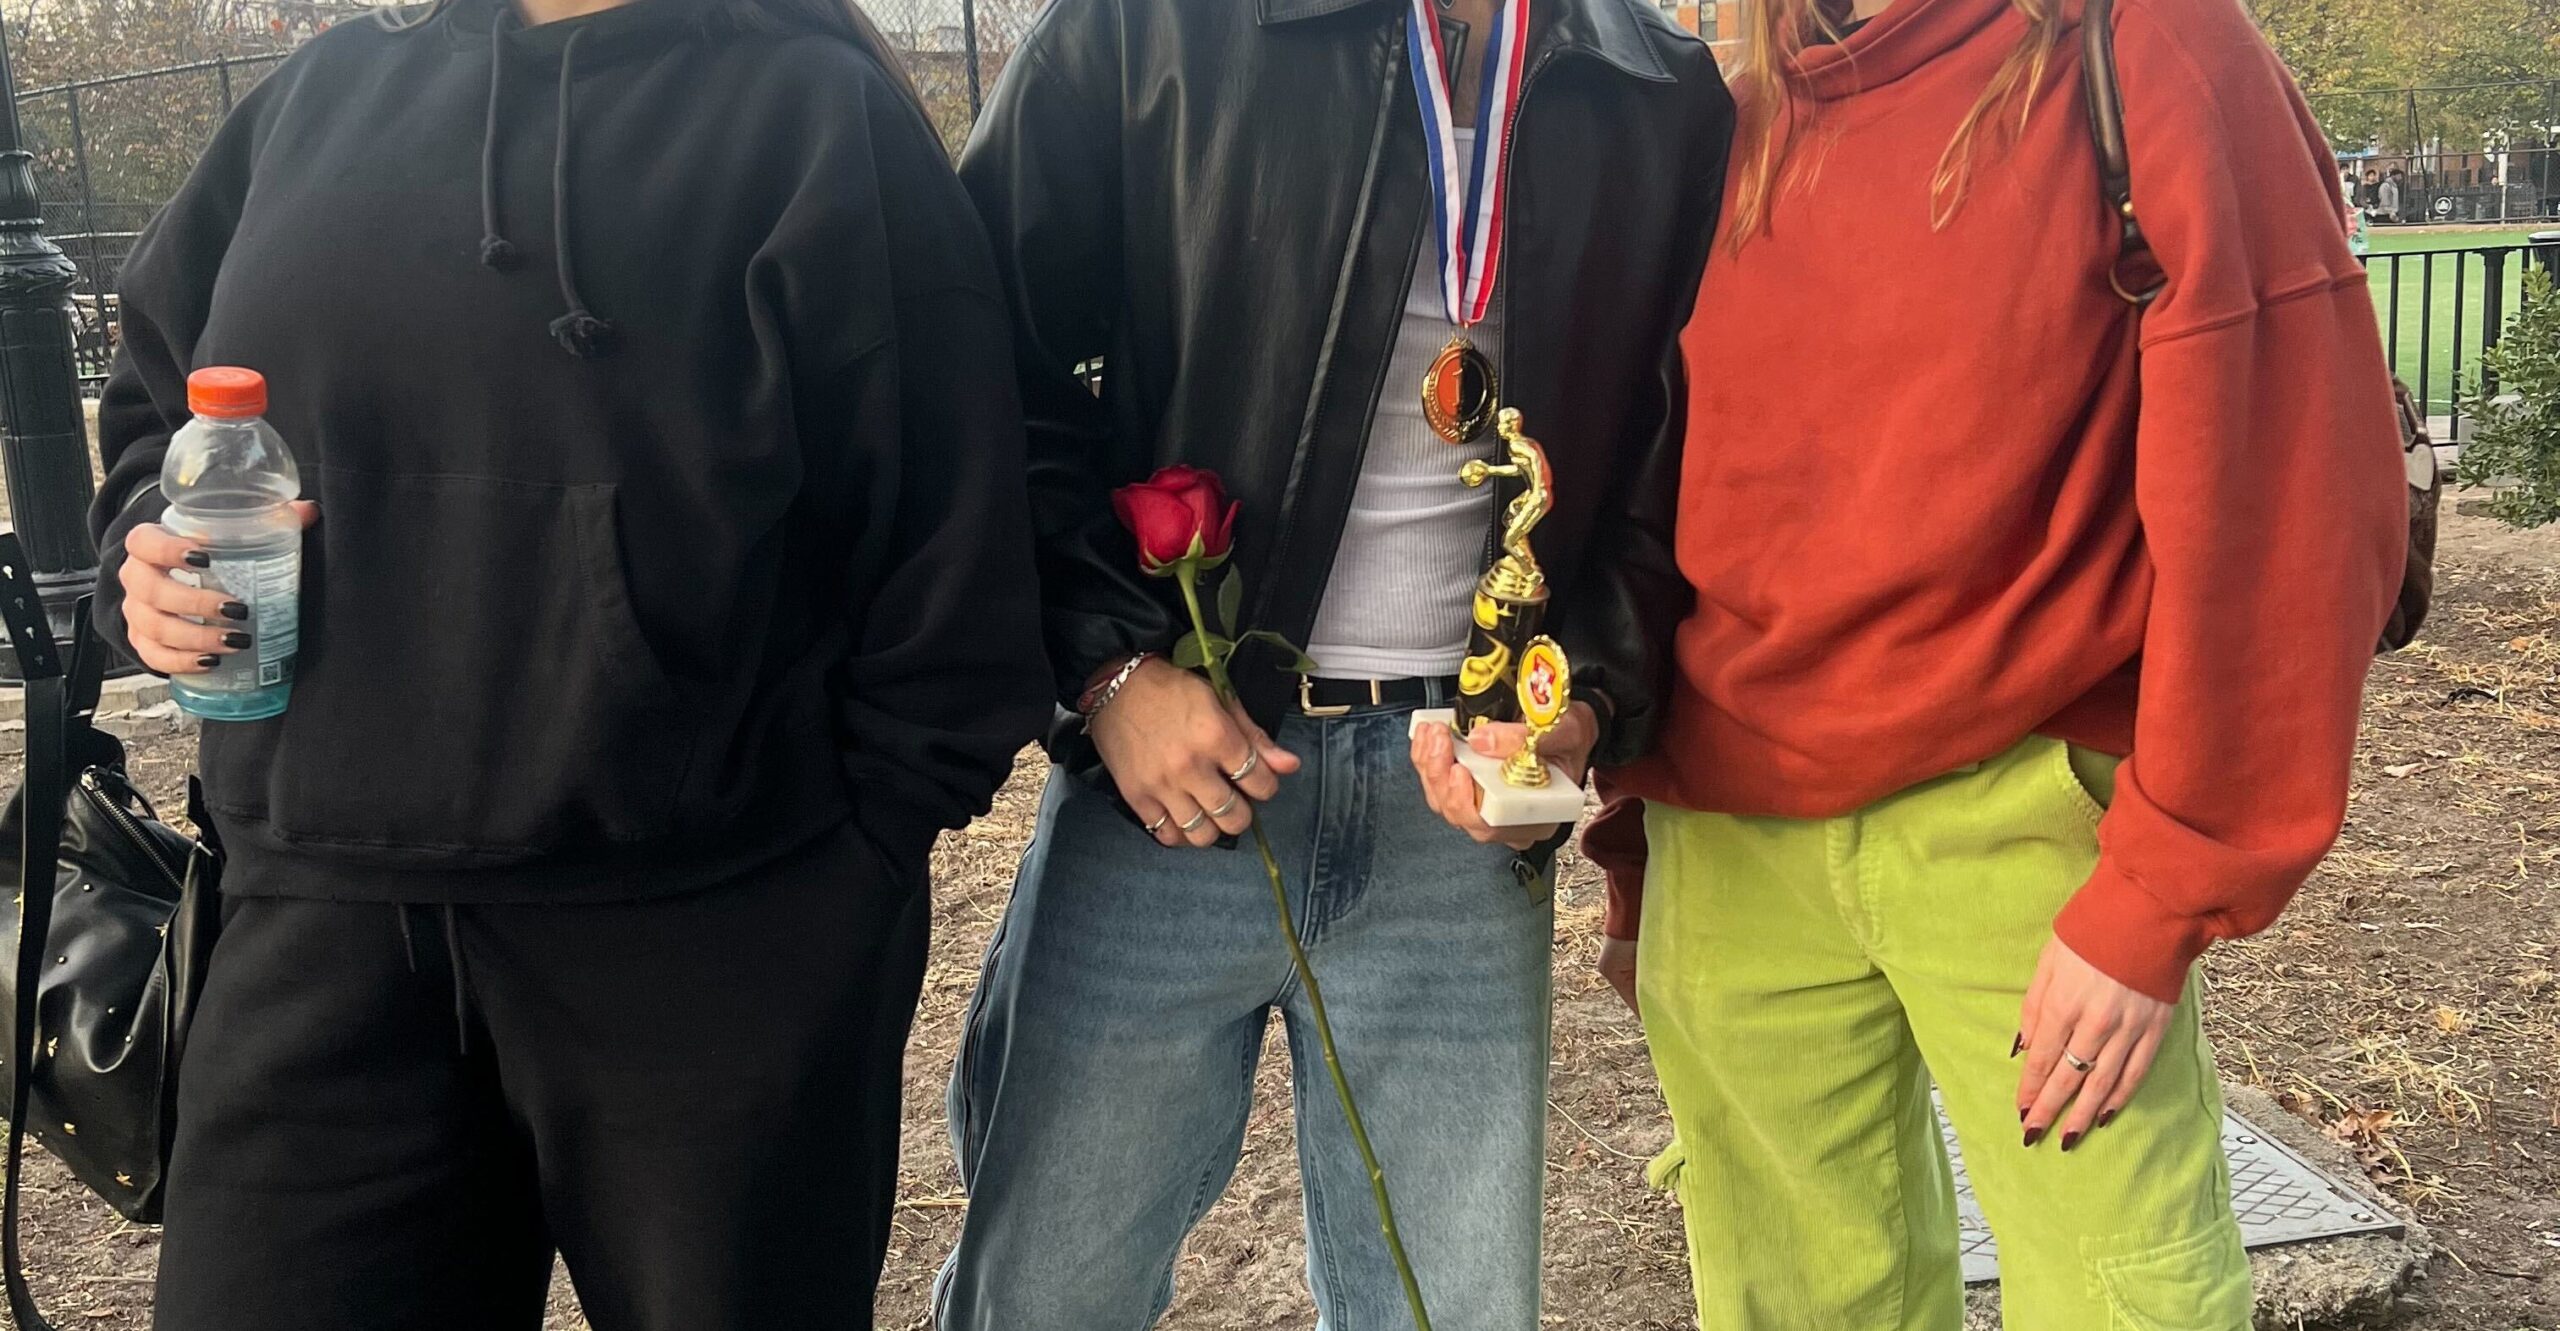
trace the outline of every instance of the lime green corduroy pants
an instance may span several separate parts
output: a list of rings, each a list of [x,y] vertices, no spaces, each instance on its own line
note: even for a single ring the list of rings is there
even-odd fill
[[[2220,1097],[2191,986],[2145,1084],[2113,1123],[2062,1152],[2058,1132],[2025,1148],[2015,1098],[2022,1063],[2010,1057],[2023,997],[2056,913],[2096,863],[2096,824],[2113,780],[2110,760],[2038,737],[1988,762],[1913,788],[1849,816],[1820,820],[1733,817],[1654,806],[1647,812],[1650,858],[1639,949],[1643,1019],[1678,1139],[1655,1173],[1683,1203],[1702,1331],[1955,1331],[1963,1320],[1955,1194],[1929,1095],[1934,1077],[1959,1136],[1971,1182],[1999,1245],[2007,1331],[2247,1331],[2252,1292],[2219,1142]]]

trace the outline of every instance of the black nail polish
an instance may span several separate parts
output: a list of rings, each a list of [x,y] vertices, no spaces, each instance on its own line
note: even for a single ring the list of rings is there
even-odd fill
[[[2013,1046],[2009,1056],[2014,1059],[2023,1051],[2023,1034],[2013,1037]]]
[[[2082,1134],[2075,1132],[2065,1133],[2061,1141],[2060,1149],[2065,1153],[2070,1152],[2081,1139]]]
[[[200,668],[208,670],[217,668],[221,663],[222,657],[208,654],[197,658],[197,664]]]
[[[2109,1109],[2101,1114],[2095,1124],[2095,1128],[2103,1128],[2107,1126],[2116,1118],[2118,1111],[2114,1109]]]
[[[250,617],[250,608],[244,603],[234,601],[224,603],[220,608],[221,616],[234,621],[247,621]]]
[[[201,550],[190,550],[184,554],[183,561],[192,568],[205,569],[210,568],[211,560],[209,553]]]
[[[2023,1146],[2031,1149],[2039,1143],[2045,1135],[2046,1130],[2042,1128],[2029,1128],[2025,1133],[2023,1139]]]
[[[236,650],[248,648],[253,642],[251,635],[245,632],[233,631],[225,634],[222,640],[225,646]]]
[[[2022,1108],[2018,1110],[2020,1123],[2024,1123],[2030,1114],[2031,1108]]]

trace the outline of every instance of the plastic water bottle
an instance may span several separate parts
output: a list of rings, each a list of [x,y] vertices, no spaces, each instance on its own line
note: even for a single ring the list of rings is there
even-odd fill
[[[244,629],[252,635],[251,646],[223,656],[219,665],[206,672],[172,679],[171,692],[183,709],[207,720],[258,720],[283,713],[289,699],[298,644],[302,525],[290,506],[301,490],[297,468],[281,437],[264,421],[268,390],[262,374],[240,367],[207,367],[187,379],[192,420],[176,432],[164,462],[161,485],[169,505],[161,524],[210,556],[208,569],[175,571],[180,580],[224,594],[250,608],[247,622],[214,621],[217,627]]]

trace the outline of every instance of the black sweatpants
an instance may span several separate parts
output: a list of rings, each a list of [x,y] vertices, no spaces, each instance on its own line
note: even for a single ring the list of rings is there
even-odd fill
[[[537,1331],[555,1250],[562,1255],[596,1331],[844,1331],[870,1327],[897,1179],[901,1060],[921,982],[929,908],[921,880],[893,872],[850,825],[742,882],[678,897],[609,905],[408,906],[244,897],[232,900],[185,1061],[154,1324],[161,1331]]]

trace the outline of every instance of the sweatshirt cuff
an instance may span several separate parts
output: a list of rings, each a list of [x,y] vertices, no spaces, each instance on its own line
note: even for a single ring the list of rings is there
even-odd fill
[[[138,526],[162,520],[169,505],[156,479],[145,484],[130,497],[101,533],[98,577],[92,599],[92,626],[98,637],[106,643],[114,659],[141,665],[130,643],[123,603],[121,569],[125,559],[124,541]]]
[[[2173,911],[2110,859],[2102,859],[2091,879],[2065,906],[2054,923],[2055,936],[2090,965],[2114,979],[2161,1002],[2176,1004],[2183,996],[2191,968],[2215,938],[2205,918]]]
[[[1634,941],[1639,937],[1647,851],[1643,800],[1631,798],[1611,800],[1589,825],[1583,836],[1583,855],[1603,871],[1606,881],[1603,932],[1610,940]]]

